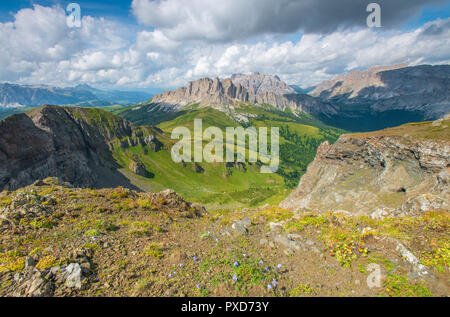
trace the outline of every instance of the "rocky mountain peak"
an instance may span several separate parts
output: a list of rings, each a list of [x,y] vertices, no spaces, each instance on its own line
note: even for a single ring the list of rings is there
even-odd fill
[[[273,93],[278,95],[291,94],[296,93],[294,89],[281,80],[278,76],[274,76],[260,73],[256,72],[257,73],[243,74],[236,74],[232,75],[231,79],[234,84],[239,84],[246,88],[249,92],[256,95],[260,93],[267,93],[265,92]]]
[[[174,91],[168,91],[153,97],[152,102],[176,111],[190,104],[199,104],[203,106],[212,106],[221,109],[231,105],[246,103],[257,105],[270,105],[282,111],[288,109],[313,115],[327,124],[351,131],[373,131],[406,123],[438,119],[450,112],[450,65],[424,65],[408,67],[404,64],[389,66],[377,66],[365,71],[356,71],[346,75],[342,75],[319,85],[309,94],[298,92],[293,87],[289,86],[278,77],[261,73],[235,74],[226,79],[214,78],[215,79],[204,78],[191,82],[187,86]]]

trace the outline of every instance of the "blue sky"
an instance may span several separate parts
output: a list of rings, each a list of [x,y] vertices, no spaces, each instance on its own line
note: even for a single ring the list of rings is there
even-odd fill
[[[99,87],[146,89],[157,87],[176,87],[201,77],[226,77],[238,72],[246,73],[255,71],[276,74],[289,83],[306,87],[349,71],[380,65],[403,63],[411,65],[424,64],[447,64],[450,59],[450,0],[380,0],[382,28],[368,28],[365,21],[368,14],[364,8],[370,1],[352,0],[276,0],[165,0],[161,1],[147,0],[72,1],[50,0],[1,0],[0,5],[0,42],[5,52],[0,57],[0,82],[9,82],[71,86],[84,83]],[[83,19],[81,28],[70,28],[66,25],[64,9],[71,1],[81,5]]]
[[[2,0],[0,3],[1,16],[2,22],[7,21],[13,21],[13,14],[23,8],[32,7],[33,4],[38,4],[44,6],[50,6],[59,5],[62,7],[66,7],[69,3],[76,2],[82,7],[84,14],[98,17],[102,16],[117,19],[131,23],[135,23],[135,19],[130,11],[131,4],[131,0],[119,0],[97,1],[93,1],[79,0],[75,1],[47,0]]]
[[[406,24],[406,28],[413,29],[424,25],[425,23],[433,21],[437,19],[446,19],[450,17],[450,1],[442,4],[430,5],[425,6],[421,12],[416,15],[412,18]]]

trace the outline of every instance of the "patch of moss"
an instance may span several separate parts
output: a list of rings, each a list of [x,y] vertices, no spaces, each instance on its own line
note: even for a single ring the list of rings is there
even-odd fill
[[[300,297],[316,295],[317,294],[317,290],[314,288],[304,284],[301,284],[296,287],[289,292],[289,297]]]
[[[96,229],[91,229],[87,231],[83,234],[89,237],[96,237],[100,235],[100,232]]]
[[[425,286],[423,283],[417,283],[408,281],[406,277],[402,275],[388,275],[387,279],[383,283],[384,289],[380,295],[380,296],[399,297],[432,297],[433,295]]]
[[[0,253],[0,273],[8,270],[11,271],[19,271],[23,270],[24,266],[24,261],[25,257],[17,250],[11,250],[4,253]]]
[[[144,249],[143,254],[149,256],[151,256],[157,258],[162,258],[164,255],[164,248],[162,244],[156,242],[152,242]]]
[[[51,255],[47,255],[47,256],[42,257],[36,265],[36,268],[40,270],[42,270],[56,266],[61,264],[61,260],[58,260],[55,256]]]

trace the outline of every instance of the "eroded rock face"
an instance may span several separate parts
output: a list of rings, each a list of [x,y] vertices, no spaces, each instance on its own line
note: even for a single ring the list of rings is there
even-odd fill
[[[450,143],[448,131],[448,120],[442,120],[439,135],[432,135],[432,123],[405,126],[373,133],[354,135],[343,135],[333,146],[326,142],[319,147],[315,160],[309,166],[306,174],[302,177],[298,188],[285,200],[280,205],[281,207],[297,210],[311,210],[323,212],[343,210],[355,214],[363,214],[378,218],[407,214],[418,214],[431,210],[449,210],[450,196],[449,192],[450,166]]]
[[[124,119],[101,112],[79,108],[68,108],[52,106],[46,106],[32,110],[25,114],[17,114],[0,121],[0,190],[14,190],[31,184],[35,181],[49,177],[57,177],[78,187],[87,187],[124,186],[134,188],[123,175],[116,171],[118,166],[112,156],[111,151],[114,146],[122,146],[121,140],[129,140],[124,146],[131,146],[136,143],[147,144],[153,144],[155,140],[146,139],[142,132]]]

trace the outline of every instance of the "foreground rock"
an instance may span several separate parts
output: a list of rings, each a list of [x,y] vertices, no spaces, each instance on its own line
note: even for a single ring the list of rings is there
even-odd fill
[[[302,177],[298,188],[279,206],[299,211],[307,209],[324,212],[331,211],[345,213],[371,215],[374,219],[397,215],[415,215],[432,210],[449,210],[450,146],[450,119],[438,120],[438,125],[431,123],[408,124],[400,127],[367,134],[343,135],[333,146],[326,142],[321,145],[314,161],[308,168],[307,173]]]

